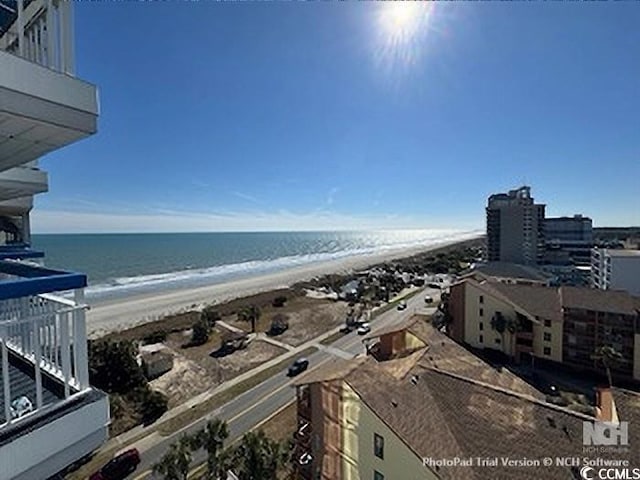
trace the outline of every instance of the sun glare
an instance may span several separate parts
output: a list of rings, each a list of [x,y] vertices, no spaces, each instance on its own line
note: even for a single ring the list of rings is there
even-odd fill
[[[377,28],[378,42],[376,54],[379,60],[387,67],[394,69],[401,66],[408,66],[414,64],[424,49],[424,43],[429,30],[430,22],[434,7],[434,3],[430,2],[396,0],[392,1],[381,2],[380,6],[377,12]]]

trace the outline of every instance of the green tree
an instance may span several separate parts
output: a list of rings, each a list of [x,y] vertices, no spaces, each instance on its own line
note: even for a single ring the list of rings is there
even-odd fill
[[[210,327],[208,323],[202,319],[198,319],[192,327],[192,336],[190,344],[193,345],[203,345],[208,341],[210,332]]]
[[[246,321],[251,323],[251,331],[254,332],[256,331],[256,324],[259,319],[261,315],[260,309],[256,305],[252,305],[243,308],[238,314],[238,318],[241,320]]]
[[[602,345],[597,347],[591,357],[596,362],[602,364],[605,369],[609,384],[609,386],[612,386],[612,382],[611,367],[623,359],[623,355],[612,346],[608,345]]]
[[[187,477],[192,458],[192,448],[193,440],[190,436],[183,435],[176,443],[172,444],[167,452],[158,463],[153,466],[153,472],[163,476],[163,480],[187,480]]]
[[[215,325],[215,323],[221,319],[220,313],[212,307],[205,307],[201,313],[200,319],[204,322],[211,328]]]
[[[510,335],[511,349],[510,348],[512,358],[515,358],[515,354],[516,338],[518,332],[522,331],[523,327],[523,323],[522,319],[518,316],[514,317],[508,317],[506,320],[506,331],[508,331]]]
[[[210,479],[224,478],[224,473],[226,469],[226,463],[222,454],[225,440],[229,437],[229,431],[226,423],[215,418],[214,420],[208,421],[204,428],[194,435],[194,446],[197,448],[203,448],[207,453],[207,474]]]
[[[280,469],[286,466],[290,458],[289,450],[280,443],[267,438],[263,431],[249,432],[243,436],[241,442],[233,450],[231,455],[233,470],[240,480],[271,480],[276,478]]]
[[[146,380],[140,365],[136,362],[137,348],[132,341],[101,341],[90,341],[88,350],[89,362],[89,372],[91,384],[109,393],[126,393],[146,385]]]

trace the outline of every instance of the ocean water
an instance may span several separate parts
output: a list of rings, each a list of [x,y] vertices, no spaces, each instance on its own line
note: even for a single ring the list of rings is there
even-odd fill
[[[298,266],[329,261],[350,256],[368,255],[395,249],[435,245],[475,236],[478,232],[464,232],[448,230],[400,230],[395,231],[341,232],[271,232],[237,233],[111,234],[32,235],[33,248],[45,251],[45,264],[50,267],[82,272],[88,275],[89,285],[86,292],[90,299],[99,300],[158,290],[215,284],[256,274],[279,271]]]

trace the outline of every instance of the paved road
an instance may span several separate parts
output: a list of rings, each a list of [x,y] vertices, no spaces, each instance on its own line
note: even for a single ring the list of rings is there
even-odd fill
[[[134,477],[136,480],[144,478],[157,478],[149,473],[151,468],[164,454],[172,443],[183,433],[192,433],[203,427],[207,420],[216,417],[226,421],[230,432],[229,443],[239,438],[245,433],[272,415],[295,398],[295,392],[292,386],[293,379],[287,377],[285,369],[231,401],[187,428],[161,439],[156,436],[134,444],[141,452],[141,462]],[[440,291],[428,288],[407,301],[407,309],[400,311],[393,309],[380,315],[372,323],[373,330],[395,324],[404,321],[416,312],[433,313],[435,308],[426,308],[424,300],[425,294],[436,298]],[[330,345],[334,348],[356,355],[364,351],[361,337],[354,332],[339,339]],[[319,350],[308,357],[311,369],[335,357],[325,350]],[[193,467],[205,461],[205,455],[201,453],[194,456]]]

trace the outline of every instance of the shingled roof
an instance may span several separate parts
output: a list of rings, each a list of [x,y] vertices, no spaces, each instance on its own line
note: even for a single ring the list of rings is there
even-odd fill
[[[590,417],[522,395],[435,369],[426,369],[413,381],[399,381],[388,376],[382,376],[368,367],[354,372],[345,379],[370,409],[401,438],[416,455],[423,458],[444,459],[477,457],[490,458],[499,457],[541,459],[548,457],[583,457],[591,455],[583,453],[582,433],[583,421],[594,421]],[[432,468],[440,478],[449,480],[476,479],[499,479],[528,480],[551,479],[566,480],[576,473],[568,467],[511,467],[500,464],[496,466],[446,467]],[[638,449],[625,453],[597,455],[601,457],[628,459],[633,464],[640,460]],[[638,434],[631,422],[629,428],[631,442]],[[619,410],[624,421],[624,407]]]
[[[640,312],[640,298],[635,297],[624,291],[594,289],[583,287],[564,286],[558,287],[549,287],[538,285],[509,284],[493,281],[486,281],[480,282],[469,278],[466,281],[489,294],[518,308],[531,316],[551,320],[563,320],[562,308],[580,309],[629,315],[634,315]]]

